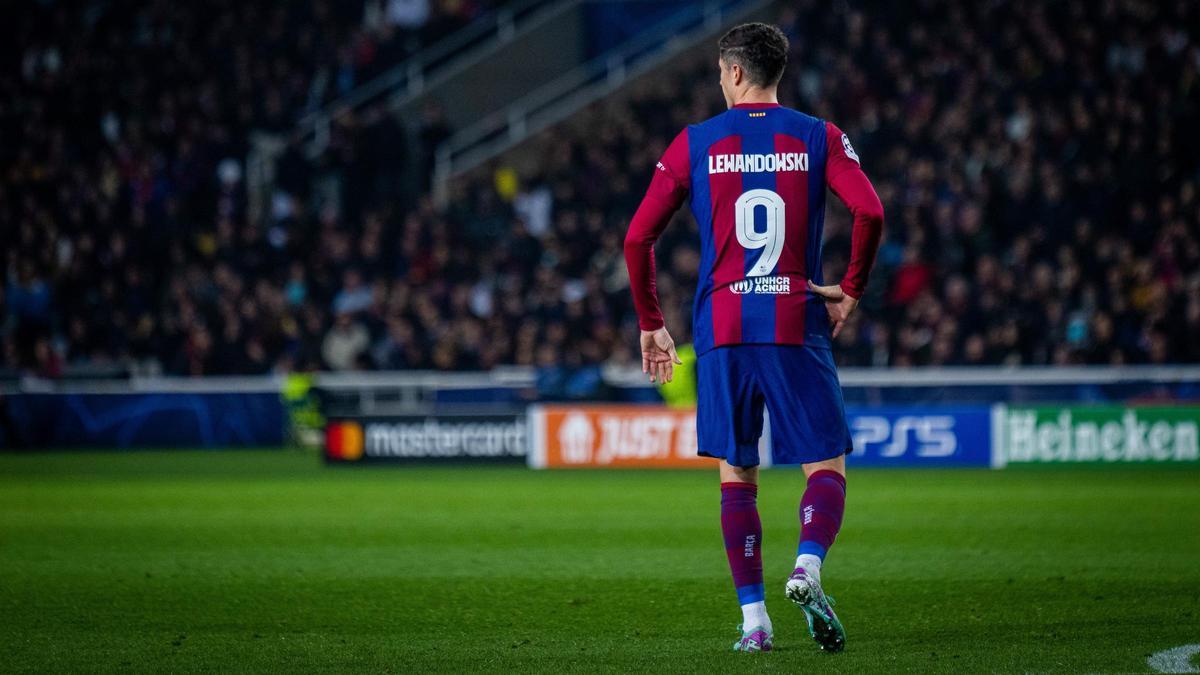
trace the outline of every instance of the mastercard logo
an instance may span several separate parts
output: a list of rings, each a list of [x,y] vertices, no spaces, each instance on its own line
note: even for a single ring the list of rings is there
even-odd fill
[[[326,438],[326,454],[329,459],[344,461],[356,461],[362,458],[364,447],[364,435],[362,426],[356,422],[332,422],[327,425],[325,434]]]

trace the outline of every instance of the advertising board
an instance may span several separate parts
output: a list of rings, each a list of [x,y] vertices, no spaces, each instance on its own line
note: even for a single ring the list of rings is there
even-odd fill
[[[995,443],[996,465],[1047,463],[1160,463],[1200,461],[1200,406],[1014,406],[996,405],[995,410]]]
[[[325,456],[328,461],[341,463],[422,461],[427,462],[519,462],[524,460],[528,451],[527,419],[523,413],[493,414],[457,413],[447,414],[343,417],[328,420],[325,432]]]
[[[992,461],[992,407],[984,405],[969,406],[909,406],[847,407],[847,419],[855,451],[847,458],[848,466],[989,466]]]
[[[659,406],[573,405],[535,406],[530,413],[531,442],[530,465],[536,468],[631,467],[685,468],[711,466],[713,459],[697,456],[694,409],[676,409]],[[991,407],[980,405],[952,407],[914,407],[850,408],[846,412],[855,450],[847,460],[852,466],[988,466],[991,461]],[[769,464],[770,424],[768,419],[759,451],[764,466]]]
[[[540,405],[530,409],[530,423],[532,442],[529,464],[535,468],[575,468],[630,467],[680,468],[714,466],[715,459],[696,456],[695,409],[679,409],[662,406],[616,405]]]

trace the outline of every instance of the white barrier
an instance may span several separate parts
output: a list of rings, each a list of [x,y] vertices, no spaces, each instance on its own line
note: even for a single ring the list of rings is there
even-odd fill
[[[974,386],[1103,385],[1146,383],[1167,384],[1200,384],[1200,365],[1148,366],[1036,366],[924,367],[903,369],[889,368],[841,368],[839,378],[843,387],[951,387]],[[284,375],[208,377],[136,376],[122,379],[55,380],[27,377],[5,383],[3,391],[10,393],[133,393],[166,392],[209,393],[237,391],[256,392],[279,390],[285,379]],[[536,386],[536,370],[530,367],[504,366],[490,371],[466,372],[412,371],[324,372],[315,374],[313,385],[333,391],[349,391],[367,389],[458,390],[492,388],[523,388]],[[604,367],[603,372],[604,383],[614,387],[639,388],[651,386],[637,367]]]

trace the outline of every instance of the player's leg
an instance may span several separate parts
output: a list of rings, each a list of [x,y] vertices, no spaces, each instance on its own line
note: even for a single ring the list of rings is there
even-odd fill
[[[827,553],[832,546],[841,527],[845,508],[846,486],[845,455],[840,455],[832,459],[804,464],[803,468],[806,476],[806,488],[801,500],[799,514],[801,525],[801,531],[797,553],[796,567],[805,569],[819,578],[820,570]]]
[[[776,464],[802,464],[808,481],[800,505],[801,533],[796,566],[785,587],[786,595],[804,611],[812,636],[824,650],[840,651],[845,645],[845,632],[821,586],[820,566],[840,528],[845,502],[845,454],[851,446],[840,389],[830,351],[797,347],[774,347],[765,355],[759,375],[764,382],[768,408],[771,412],[773,459]]]
[[[762,528],[757,506],[758,467],[736,467],[724,461],[720,463],[721,497],[721,523],[727,557],[743,618],[741,626],[742,636],[733,648],[740,651],[766,651],[771,649],[773,628],[766,609],[762,559]]]
[[[825,555],[831,547],[841,525],[845,501],[845,460],[843,455],[832,459],[803,464],[807,480],[807,486],[800,505],[801,532],[795,569],[785,585],[785,594],[804,611],[812,637],[826,651],[840,651],[844,648],[846,637],[844,628],[833,609],[833,599],[825,595],[821,582],[821,568]]]
[[[734,646],[737,651],[769,651],[772,646],[772,627],[765,606],[762,566],[762,527],[757,508],[757,440],[762,430],[762,397],[754,388],[752,379],[746,376],[734,348],[720,348],[702,355],[697,362],[698,396],[697,421],[697,440],[700,454],[720,458],[721,527],[732,578],[743,617],[742,636]]]

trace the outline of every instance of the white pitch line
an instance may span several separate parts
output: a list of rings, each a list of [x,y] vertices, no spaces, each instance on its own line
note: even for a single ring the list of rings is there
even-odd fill
[[[1191,658],[1200,652],[1200,644],[1189,644],[1158,652],[1147,658],[1147,665],[1154,670],[1161,673],[1200,673],[1200,669],[1191,664]]]

